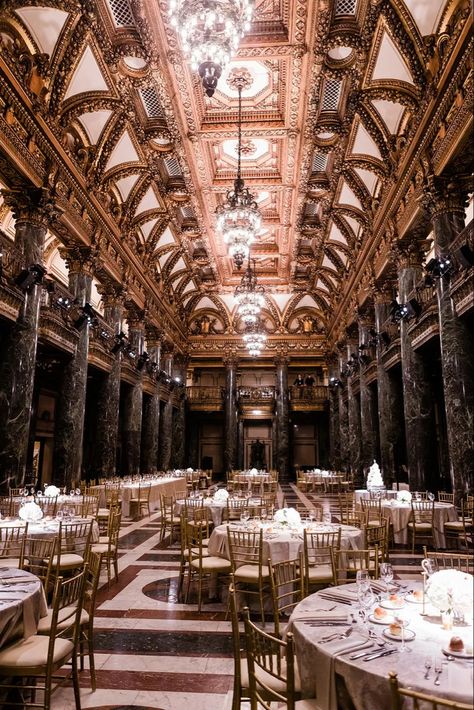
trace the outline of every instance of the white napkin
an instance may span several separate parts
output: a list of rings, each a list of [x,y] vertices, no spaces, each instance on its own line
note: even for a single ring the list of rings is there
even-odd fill
[[[327,599],[333,599],[335,600],[340,599],[343,601],[357,602],[357,593],[346,590],[342,591],[335,589],[327,588],[329,589],[319,592],[320,596]]]
[[[296,621],[308,619],[318,621],[337,622],[341,621],[343,622],[347,621],[348,615],[346,611],[329,611],[320,608],[318,609],[311,609],[298,611],[296,616],[292,616],[291,621]]]

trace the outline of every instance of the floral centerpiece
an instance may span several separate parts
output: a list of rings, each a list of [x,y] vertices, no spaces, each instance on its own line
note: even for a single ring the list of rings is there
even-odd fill
[[[225,503],[229,497],[229,494],[227,490],[223,488],[221,488],[216,491],[214,495],[214,501],[218,503]]]
[[[442,615],[453,615],[455,611],[464,614],[472,615],[473,599],[473,587],[474,577],[470,574],[452,569],[445,569],[434,573],[428,579],[426,585],[426,595],[430,602],[440,611]]]
[[[258,474],[258,470],[255,468],[253,468],[249,470],[249,474],[252,475],[256,475]]]
[[[401,502],[402,503],[411,503],[412,498],[412,494],[408,491],[406,490],[402,490],[397,492],[397,501]]]
[[[186,469],[186,473],[191,474],[193,473],[193,468],[189,467]]]
[[[296,509],[292,508],[283,508],[276,511],[274,515],[274,521],[283,525],[299,525],[301,522],[300,514]]]
[[[20,518],[26,522],[35,522],[40,520],[43,516],[43,512],[39,505],[34,502],[28,502],[20,507],[18,514]]]
[[[45,488],[44,495],[47,497],[56,497],[61,494],[60,493],[60,489],[57,487],[53,485],[49,485]]]

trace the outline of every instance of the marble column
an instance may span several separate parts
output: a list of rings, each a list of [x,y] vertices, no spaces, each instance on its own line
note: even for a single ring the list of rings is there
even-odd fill
[[[405,428],[409,482],[411,490],[424,490],[431,475],[437,468],[436,437],[434,422],[434,410],[429,378],[422,354],[413,348],[409,331],[410,322],[405,319],[400,322],[400,334]],[[407,303],[409,295],[420,280],[422,275],[421,267],[422,255],[416,244],[404,249],[399,249],[399,303]]]
[[[361,439],[361,466],[364,472],[371,466],[376,457],[377,447],[377,433],[374,424],[377,420],[377,414],[374,410],[374,403],[371,390],[367,382],[365,371],[365,364],[362,358],[359,371],[360,401]],[[369,349],[367,345],[370,339],[369,331],[374,325],[372,317],[368,314],[364,316],[360,316],[358,321],[359,329],[359,357],[369,356]]]
[[[331,381],[340,383],[337,358],[330,356],[329,369],[329,436],[330,440],[329,445],[329,463],[331,468],[335,470],[339,470],[341,466],[340,443],[339,399],[339,385],[331,384]]]
[[[345,359],[341,350],[339,353],[339,373],[338,377],[342,384],[337,388],[339,427],[340,453],[340,468],[345,471],[350,471],[349,433],[348,402],[348,396],[347,383],[344,379],[342,374],[344,369]]]
[[[403,419],[403,398],[401,389],[396,380],[385,368],[382,357],[386,347],[380,334],[384,332],[384,325],[389,317],[390,305],[393,299],[393,289],[389,287],[374,290],[375,318],[375,329],[378,335],[376,348],[377,368],[377,375],[378,415],[380,442],[380,451],[381,457],[380,466],[386,486],[389,487],[398,477],[398,467],[401,463],[398,458],[404,424]]]
[[[186,437],[187,443],[187,453],[189,466],[195,469],[200,468],[199,445],[199,424],[198,417],[188,415],[189,419],[187,420],[188,428],[188,432]]]
[[[348,417],[348,444],[350,460],[350,468],[352,473],[358,486],[363,485],[365,473],[362,466],[361,443],[361,419],[359,402],[354,391],[354,375],[349,374],[347,378],[347,395]],[[348,362],[352,354],[357,354],[358,348],[358,341],[353,339],[348,342],[346,353]]]
[[[117,447],[119,424],[120,381],[122,358],[122,351],[113,354],[112,368],[100,382],[98,395],[97,414],[95,425],[95,469],[99,477],[113,477],[116,473]],[[117,336],[121,331],[124,303],[124,294],[122,286],[109,281],[98,286],[104,307],[104,319]]]
[[[237,397],[236,375],[238,358],[233,354],[231,354],[223,360],[226,368],[225,414],[225,430],[224,434],[225,438],[224,447],[224,461],[225,471],[230,471],[236,468],[237,463],[238,435],[238,420]]]
[[[0,489],[7,491],[9,486],[19,486],[24,483],[27,465],[29,434],[35,373],[41,291],[41,286],[33,283],[24,294],[24,300],[16,321],[10,328],[1,345],[0,366]],[[46,189],[33,188],[22,190],[2,190],[3,199],[15,216],[15,247],[21,255],[22,265],[26,270],[33,265],[43,266],[43,252],[45,235],[48,227],[57,217],[59,213],[55,208],[51,195]]]
[[[465,493],[472,492],[474,477],[474,439],[473,432],[474,410],[474,338],[468,323],[457,316],[454,303],[450,293],[450,273],[436,279],[443,383],[448,441],[450,475],[453,491],[458,502]],[[466,192],[454,182],[450,183],[432,176],[425,194],[425,205],[428,209],[433,227],[436,258],[452,257],[452,242],[465,227]]]
[[[168,377],[169,381],[167,385],[169,391],[161,398],[162,404],[159,425],[159,447],[158,452],[159,470],[169,470],[171,463],[173,422],[173,404],[170,390],[173,371],[173,355],[174,347],[172,343],[166,341],[162,343],[161,354],[161,369],[165,372]]]
[[[143,403],[143,392],[142,371],[137,369],[135,382],[126,388],[123,400],[123,427],[122,431],[123,469],[123,475],[132,475],[140,473],[140,458]],[[128,311],[127,319],[129,327],[128,334],[129,343],[137,355],[134,360],[135,364],[144,350],[144,323],[141,314],[133,308]]]
[[[172,439],[173,443],[171,461],[171,467],[181,469],[185,467],[185,430],[186,408],[186,392],[185,388],[186,380],[187,361],[186,357],[178,356],[174,360],[174,367],[173,374],[175,382],[174,386],[177,391],[177,407],[173,408]]]
[[[237,458],[237,467],[239,470],[243,470],[245,465],[244,456],[244,420],[241,418],[239,418],[238,423],[238,441],[241,442],[240,446],[238,447]]]
[[[276,415],[277,437],[277,469],[279,473],[280,482],[288,482],[290,473],[289,466],[289,411],[288,388],[288,367],[289,357],[282,355],[275,358],[276,372]]]
[[[140,467],[142,473],[152,473],[157,472],[158,462],[159,429],[160,407],[159,385],[157,381],[153,392],[144,398],[143,405],[142,430],[141,439],[141,463]],[[161,342],[154,329],[148,327],[147,332],[147,352],[150,358],[150,363],[155,363],[156,369],[149,370],[155,380],[160,364],[160,354]]]
[[[78,485],[82,477],[82,458],[87,379],[89,336],[90,320],[81,312],[81,308],[90,303],[94,257],[91,247],[76,246],[59,250],[66,262],[69,270],[69,290],[74,295],[75,301],[79,308],[76,319],[78,331],[78,338],[75,352],[65,365],[63,369],[59,395],[56,403],[53,463],[54,483],[60,487]]]

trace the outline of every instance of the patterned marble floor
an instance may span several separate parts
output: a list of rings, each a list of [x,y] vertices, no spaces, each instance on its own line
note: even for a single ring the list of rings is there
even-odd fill
[[[83,709],[124,710],[129,708],[177,710],[231,710],[233,665],[230,621],[225,621],[225,610],[221,603],[206,603],[200,616],[196,604],[185,605],[177,602],[176,583],[179,565],[179,546],[176,542],[170,547],[169,540],[159,541],[159,526],[156,515],[136,522],[125,521],[120,532],[120,581],[99,591],[95,623],[95,639],[97,678],[97,692],[91,693],[88,670],[81,673],[81,700]],[[390,554],[397,578],[415,578],[418,574],[420,557],[398,549]],[[307,504],[309,500],[291,484],[279,490],[279,504],[294,505],[298,500]],[[71,688],[64,688],[53,697],[53,710],[68,710],[75,707]],[[337,498],[326,497],[323,502],[335,517],[337,513]]]

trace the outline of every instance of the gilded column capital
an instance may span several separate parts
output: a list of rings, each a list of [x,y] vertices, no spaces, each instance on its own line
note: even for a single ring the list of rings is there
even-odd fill
[[[223,358],[223,362],[227,370],[231,369],[235,369],[238,365],[239,361],[238,355],[237,355],[236,351],[229,351]]]
[[[97,252],[95,249],[88,246],[78,245],[72,245],[70,246],[60,246],[58,249],[61,256],[66,262],[70,274],[84,273],[92,276],[99,264]]]
[[[423,250],[421,246],[418,242],[407,243],[407,242],[400,241],[393,245],[391,250],[390,255],[399,270],[401,269],[421,267],[423,263]]]
[[[17,225],[23,223],[33,224],[39,227],[48,228],[59,218],[63,210],[56,205],[52,191],[45,187],[37,188],[32,187],[25,189],[2,189],[1,192],[4,202],[12,212]]]
[[[393,300],[394,296],[395,287],[392,282],[387,280],[381,283],[374,283],[372,290],[372,295],[375,305],[389,303]]]
[[[110,279],[104,280],[97,284],[97,290],[101,297],[104,307],[123,306],[127,296],[127,292],[123,285]]]
[[[154,325],[146,322],[145,326],[146,338],[148,346],[153,346],[157,347],[162,345],[164,335],[162,330]]]
[[[422,206],[428,213],[431,219],[441,214],[460,212],[464,219],[465,210],[468,205],[468,194],[469,190],[466,184],[458,180],[445,178],[439,176],[431,175],[427,177],[423,190],[421,201]]]

